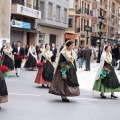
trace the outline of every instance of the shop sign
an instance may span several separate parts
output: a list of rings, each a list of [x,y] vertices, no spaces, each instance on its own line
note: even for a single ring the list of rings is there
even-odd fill
[[[17,13],[28,16],[35,18],[39,18],[40,20],[41,16],[41,11],[40,11],[27,7],[17,4]]]
[[[65,38],[70,39],[76,39],[76,35],[74,34],[65,34]]]
[[[18,21],[16,20],[12,20],[11,22],[11,26],[14,27],[26,29],[31,29],[31,23]]]

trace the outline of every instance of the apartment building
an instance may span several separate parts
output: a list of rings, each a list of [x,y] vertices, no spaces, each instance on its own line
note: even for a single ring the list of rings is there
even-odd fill
[[[39,37],[39,45],[46,43],[49,43],[51,45],[53,43],[55,43],[57,48],[59,49],[64,42],[64,32],[67,27],[68,29],[68,13],[69,7],[68,0],[38,0],[38,3],[39,9],[41,12],[41,19],[39,21],[39,26],[40,24],[39,29],[40,32]]]
[[[11,42],[21,41],[21,42],[23,46],[32,44],[36,45],[38,42],[39,31],[38,30],[38,20],[41,19],[41,13],[38,9],[38,1],[36,0],[12,0],[11,7],[11,38],[10,36]]]
[[[11,12],[10,14],[11,8],[11,0],[0,0],[0,49],[2,47],[4,43],[9,42],[10,42],[10,20]]]
[[[104,33],[102,36],[102,43],[107,42],[111,45],[113,45],[117,42],[118,38],[117,35],[118,37],[118,32],[120,28],[120,10],[119,12],[120,4],[120,0],[98,0],[94,1],[92,6],[93,10],[92,26],[92,37],[91,41],[92,45],[96,46],[97,45],[97,41],[99,38],[98,32],[99,30],[99,22],[98,17],[100,14],[100,8],[103,12],[103,14],[104,20],[102,28]]]
[[[85,46],[87,44],[91,45],[89,44],[91,44],[90,35],[91,37],[91,33],[90,30],[87,36],[86,27],[88,21],[90,28],[91,26],[92,10],[92,0],[70,0],[69,3],[69,20],[68,27],[70,28],[66,29],[65,34],[65,41],[69,40],[67,39],[71,39],[75,40],[76,46],[83,45],[81,46]],[[89,37],[88,41],[87,42],[87,37]]]

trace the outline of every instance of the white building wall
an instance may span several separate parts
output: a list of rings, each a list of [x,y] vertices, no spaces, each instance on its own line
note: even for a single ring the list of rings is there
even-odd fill
[[[56,35],[56,45],[58,53],[59,53],[59,48],[60,50],[61,45],[63,45],[64,41],[64,30],[60,30],[52,28],[44,27],[40,27],[40,31],[42,31],[42,33],[45,33],[45,39],[44,43],[46,44],[47,42],[49,45],[50,40],[49,42],[50,38],[50,34],[52,34]]]

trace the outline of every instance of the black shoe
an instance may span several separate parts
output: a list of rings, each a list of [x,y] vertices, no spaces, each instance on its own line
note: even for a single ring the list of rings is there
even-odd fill
[[[16,77],[18,74],[19,73],[16,73]]]
[[[117,99],[115,98],[119,98],[118,97],[111,94],[111,99],[113,98]]]
[[[19,77],[18,73],[17,76],[18,77]]]
[[[43,89],[45,87],[43,83],[42,85]]]
[[[64,100],[67,102],[70,102],[69,99]]]
[[[47,88],[50,88],[49,84],[48,86],[47,84]]]
[[[63,98],[62,97],[62,101],[65,102],[69,102],[69,99]]]
[[[105,96],[101,94],[100,93],[101,98],[106,99],[106,96]]]

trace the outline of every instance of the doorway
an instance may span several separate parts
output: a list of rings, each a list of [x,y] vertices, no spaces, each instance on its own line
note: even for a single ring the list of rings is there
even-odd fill
[[[55,45],[56,43],[56,35],[50,34],[50,36],[49,43],[51,47],[53,42]]]
[[[31,33],[27,32],[27,44],[29,47],[30,43],[30,34]]]

